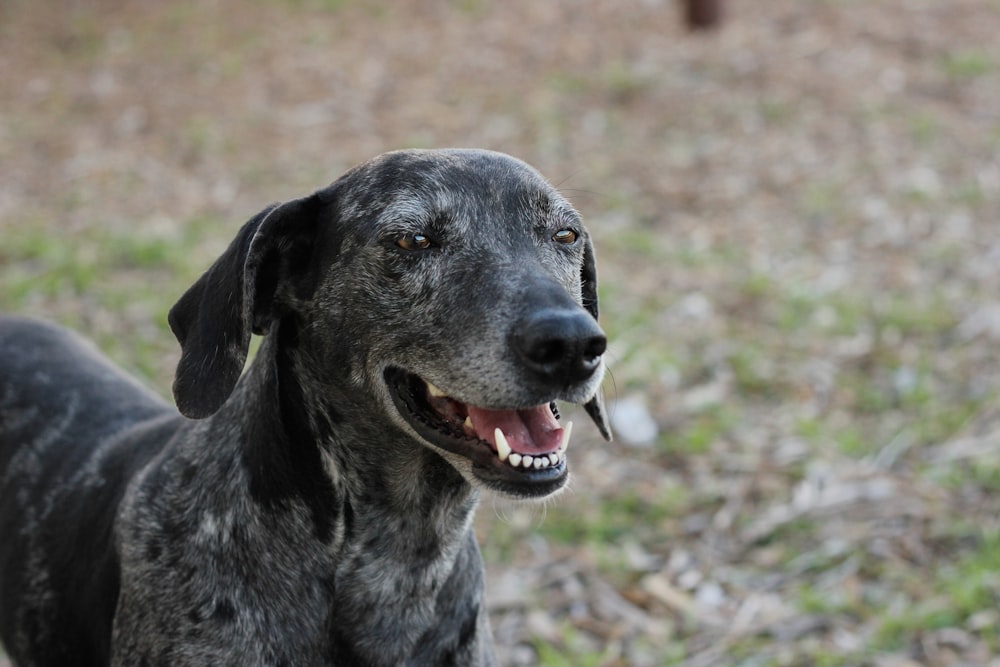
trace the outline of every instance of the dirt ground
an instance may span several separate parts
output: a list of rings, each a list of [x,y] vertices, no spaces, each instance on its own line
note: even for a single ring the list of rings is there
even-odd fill
[[[0,10],[0,309],[57,319],[95,339],[111,356],[166,394],[178,354],[164,312],[255,211],[320,187],[360,160],[396,147],[479,146],[509,152],[537,166],[579,207],[598,243],[603,325],[611,337],[607,391],[619,437],[607,446],[579,414],[571,491],[541,509],[485,500],[477,523],[487,567],[495,636],[505,665],[1000,667],[1000,30],[1000,4],[992,0],[732,0],[721,31],[687,34],[676,3],[665,0],[482,0],[66,1],[4,0]]]

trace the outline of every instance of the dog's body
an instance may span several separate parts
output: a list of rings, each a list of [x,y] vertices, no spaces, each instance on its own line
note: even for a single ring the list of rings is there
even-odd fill
[[[470,525],[480,486],[518,497],[544,497],[565,485],[567,431],[553,417],[555,399],[582,403],[608,437],[598,392],[605,340],[598,325],[592,248],[576,213],[534,170],[507,156],[481,151],[413,151],[388,154],[352,170],[324,191],[265,210],[245,225],[231,246],[170,312],[170,323],[183,348],[173,392],[183,416],[124,376],[72,333],[23,318],[0,319],[0,633],[15,665],[489,665],[495,662],[483,598],[482,564]],[[241,377],[251,331],[265,335],[255,360]]]

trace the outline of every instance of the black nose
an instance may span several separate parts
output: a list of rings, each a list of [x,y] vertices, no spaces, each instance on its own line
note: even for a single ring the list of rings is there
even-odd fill
[[[581,381],[591,376],[600,364],[601,356],[606,348],[606,337],[594,319],[587,313],[578,309],[549,308],[537,311],[521,321],[513,332],[512,340],[514,348],[529,370],[542,380],[555,386],[567,386]]]

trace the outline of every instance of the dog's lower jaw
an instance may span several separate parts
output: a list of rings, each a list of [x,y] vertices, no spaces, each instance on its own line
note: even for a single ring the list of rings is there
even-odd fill
[[[382,373],[389,398],[386,409],[417,447],[421,446],[436,453],[447,461],[474,487],[488,489],[513,499],[539,499],[547,497],[564,487],[568,478],[567,448],[571,424],[560,426],[556,420],[555,404],[551,402],[520,409],[488,410],[448,397],[422,378],[399,367],[389,366]],[[499,425],[518,430],[519,451],[513,451]],[[458,425],[464,419],[465,425]]]
[[[543,482],[533,481],[521,485],[500,477],[491,477],[491,469],[486,467],[478,467],[474,461],[466,457],[440,448],[422,439],[412,439],[412,446],[423,448],[439,457],[460,475],[468,486],[475,492],[477,497],[480,490],[489,491],[513,500],[542,500],[550,498],[564,489],[569,479],[568,461],[564,458],[555,466],[541,473],[550,477]]]

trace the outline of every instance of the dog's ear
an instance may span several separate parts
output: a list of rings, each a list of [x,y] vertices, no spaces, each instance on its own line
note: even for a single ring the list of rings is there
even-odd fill
[[[314,195],[305,198],[267,207],[244,225],[230,245],[216,261],[184,294],[169,312],[168,323],[183,348],[172,388],[179,412],[190,418],[200,419],[215,413],[229,397],[245,365],[252,333],[265,334],[273,320],[280,315],[276,297],[289,266],[304,268],[309,263],[308,250],[315,233],[318,201]]]
[[[580,275],[582,302],[584,307],[597,321],[599,313],[596,265],[594,247],[588,234],[585,239],[583,264]],[[612,436],[600,387],[594,396],[584,404],[585,410],[597,426],[602,436],[607,441],[611,442]]]
[[[584,307],[597,321],[599,316],[596,260],[592,241],[588,233],[584,238],[584,254],[580,277],[582,301]]]

